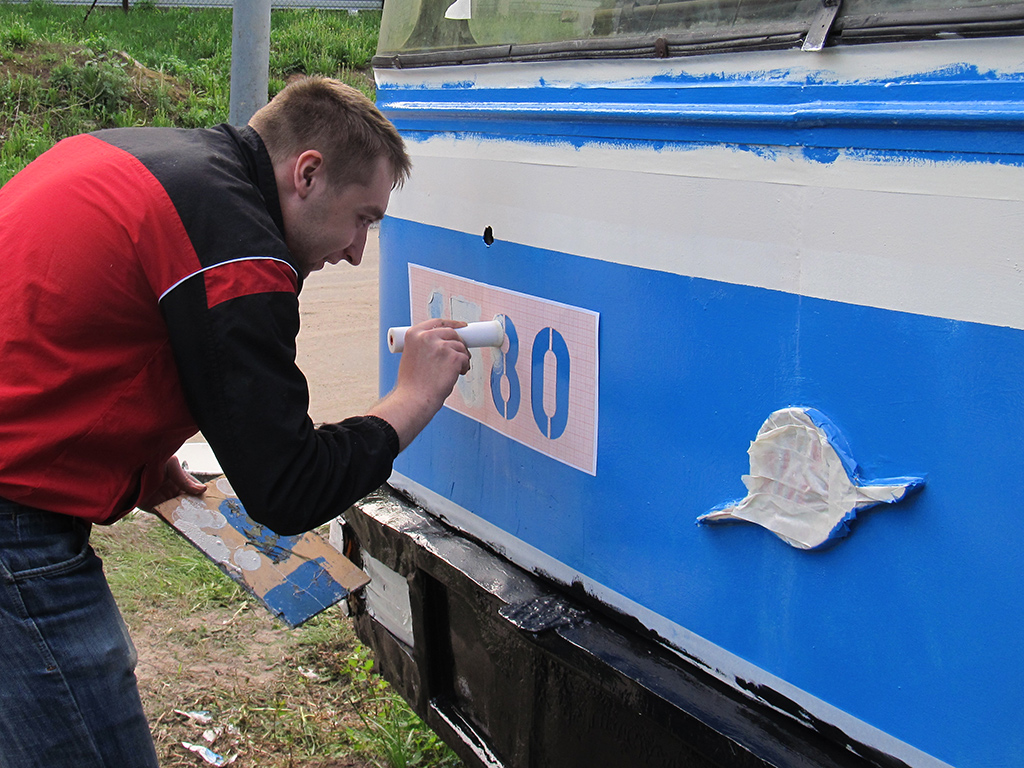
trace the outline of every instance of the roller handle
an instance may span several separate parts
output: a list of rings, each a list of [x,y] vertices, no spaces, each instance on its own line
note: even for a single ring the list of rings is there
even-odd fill
[[[503,345],[505,338],[503,323],[497,320],[468,323],[465,327],[454,329],[468,348],[491,347],[499,347]],[[387,334],[388,348],[393,353],[401,353],[404,348],[405,335],[411,326],[389,328]]]

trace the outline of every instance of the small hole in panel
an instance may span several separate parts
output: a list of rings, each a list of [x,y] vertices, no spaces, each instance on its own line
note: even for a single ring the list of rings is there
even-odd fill
[[[494,241],[493,231],[491,226],[486,226],[483,235],[483,240],[487,246],[491,246]]]

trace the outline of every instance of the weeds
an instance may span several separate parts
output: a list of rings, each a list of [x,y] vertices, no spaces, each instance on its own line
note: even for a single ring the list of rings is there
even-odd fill
[[[4,28],[0,37],[0,50],[7,51],[23,49],[35,41],[36,37],[31,28],[22,22],[18,21]]]
[[[348,728],[347,733],[354,744],[377,757],[384,768],[413,768],[418,765],[433,768],[457,768],[463,764],[435,733],[424,727],[421,720],[384,680],[372,672],[374,662],[365,648],[359,647],[342,662],[344,671],[357,695],[352,702],[363,728]]]
[[[125,71],[125,62],[112,60],[105,56],[96,56],[79,63],[70,58],[53,68],[50,77],[51,87],[67,95],[67,101],[94,115],[94,119],[100,123],[108,123],[129,104],[131,95],[131,79]]]
[[[230,91],[232,16],[231,9],[156,9],[152,4],[134,3],[128,15],[117,8],[97,7],[84,25],[81,7],[37,2],[14,5],[0,2],[0,185],[52,144],[67,136],[100,128],[139,125],[194,127],[209,126],[227,120]],[[367,68],[375,49],[380,16],[377,12],[346,13],[294,10],[273,12],[271,30],[270,95],[275,94],[295,74],[318,74],[336,77],[374,97],[373,79]]]
[[[355,17],[334,13],[311,11],[303,14],[292,12],[287,18],[292,21],[272,38],[271,55],[271,69],[286,73],[300,71],[309,74],[332,74],[342,69],[362,69],[368,66],[376,48],[376,28],[380,20],[375,16],[361,14]]]

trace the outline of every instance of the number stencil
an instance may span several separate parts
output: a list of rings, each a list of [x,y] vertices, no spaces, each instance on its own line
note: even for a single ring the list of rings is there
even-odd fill
[[[444,405],[536,451],[589,474],[596,475],[598,410],[598,336],[599,314],[592,311],[496,287],[417,265],[409,264],[411,322],[415,324],[432,317],[472,322],[499,319],[505,327],[506,340],[501,348],[472,349],[472,371],[461,378]]]

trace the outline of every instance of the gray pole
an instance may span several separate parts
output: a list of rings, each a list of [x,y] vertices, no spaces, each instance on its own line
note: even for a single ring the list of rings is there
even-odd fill
[[[231,70],[229,122],[236,126],[244,126],[255,112],[267,103],[268,97],[271,0],[234,0],[233,9],[232,63]]]

